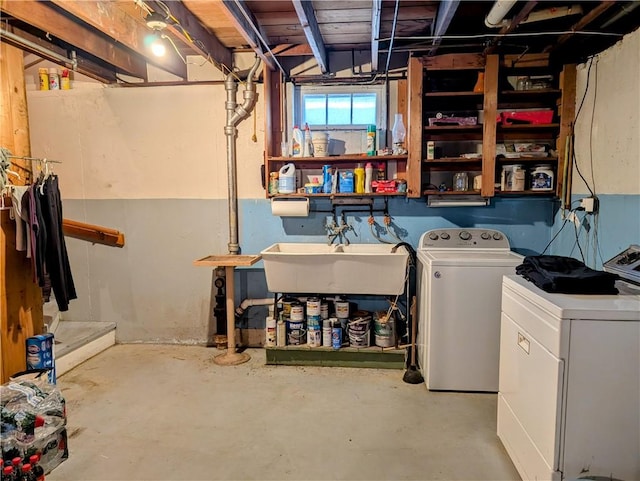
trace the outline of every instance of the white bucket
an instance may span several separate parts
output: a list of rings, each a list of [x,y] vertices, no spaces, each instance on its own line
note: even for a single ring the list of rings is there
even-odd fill
[[[295,193],[295,165],[292,163],[288,163],[283,166],[279,171],[278,184],[278,193],[284,194],[288,194]]]
[[[329,155],[328,149],[329,141],[329,135],[324,132],[312,132],[313,156],[316,157],[325,157]]]
[[[374,333],[375,345],[379,347],[394,347],[396,343],[395,326],[395,320],[391,317],[387,317],[387,312],[379,312],[374,315]]]

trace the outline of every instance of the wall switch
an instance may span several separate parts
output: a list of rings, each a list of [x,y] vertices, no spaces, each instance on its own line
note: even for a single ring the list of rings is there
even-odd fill
[[[582,198],[581,201],[581,206],[587,214],[588,213],[596,213],[598,208],[598,199],[594,197],[590,197],[586,198]]]

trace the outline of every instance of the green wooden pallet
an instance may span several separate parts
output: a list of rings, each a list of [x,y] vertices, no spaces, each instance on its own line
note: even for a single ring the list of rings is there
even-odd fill
[[[266,347],[266,365],[295,365],[341,367],[375,368],[382,369],[405,369],[405,349],[383,349],[379,347],[357,348],[347,347],[336,350],[325,347],[318,347],[312,348],[303,344],[302,346]]]

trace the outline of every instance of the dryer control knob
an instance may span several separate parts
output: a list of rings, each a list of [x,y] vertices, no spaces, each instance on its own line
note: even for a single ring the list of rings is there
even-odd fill
[[[461,231],[459,235],[460,239],[464,240],[468,240],[471,238],[471,234],[467,231]]]
[[[487,240],[490,239],[491,236],[490,235],[488,232],[483,232],[481,233],[481,237],[483,240]]]
[[[436,240],[438,239],[438,235],[435,233],[430,233],[429,235],[429,239],[432,240]]]
[[[497,240],[501,240],[503,237],[501,233],[496,232],[496,233],[493,234],[493,239]]]
[[[442,239],[447,240],[451,237],[450,236],[447,232],[443,232],[440,236]]]

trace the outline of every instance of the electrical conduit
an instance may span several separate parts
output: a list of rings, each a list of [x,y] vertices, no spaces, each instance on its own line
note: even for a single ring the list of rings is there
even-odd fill
[[[256,87],[253,78],[260,64],[261,60],[258,57],[248,74],[245,88],[243,92],[244,102],[239,106],[236,101],[238,87],[235,73],[229,73],[225,80],[225,88],[227,95],[225,106],[227,113],[227,121],[224,129],[227,142],[227,163],[229,210],[229,241],[228,246],[229,254],[238,254],[240,250],[238,242],[238,224],[237,191],[236,148],[237,124],[250,113],[256,102]]]

